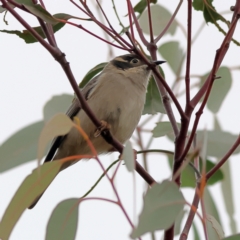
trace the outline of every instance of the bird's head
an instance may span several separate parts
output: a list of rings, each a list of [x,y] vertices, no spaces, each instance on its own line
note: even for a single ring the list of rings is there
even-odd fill
[[[133,81],[137,83],[137,82],[141,84],[144,83],[145,87],[146,86],[151,73],[151,69],[148,66],[145,62],[143,62],[145,61],[135,54],[125,54],[127,55],[122,55],[117,57],[110,61],[108,65],[105,67],[104,72],[110,72],[114,74],[119,74],[123,76],[124,77],[129,78]],[[166,61],[154,61],[155,64],[159,65],[165,62]]]

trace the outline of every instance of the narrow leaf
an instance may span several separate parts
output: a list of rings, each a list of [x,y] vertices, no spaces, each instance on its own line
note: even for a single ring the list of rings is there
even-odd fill
[[[213,131],[208,131],[207,144],[207,155],[208,157],[211,156],[219,158],[222,158],[229,150],[238,137],[238,135],[234,135],[228,132],[220,131],[217,130]],[[197,146],[201,147],[203,144],[204,135],[204,131],[197,131]],[[236,154],[240,152],[240,148],[238,147],[234,152],[233,154]]]
[[[57,95],[52,97],[44,106],[43,113],[44,117],[44,121],[46,122],[50,119],[57,113],[61,112],[65,113],[68,108],[70,105],[73,99],[73,95],[67,94],[63,94],[61,95]]]
[[[38,154],[37,154],[39,162],[45,154],[45,149],[48,143],[53,139],[58,136],[66,135],[71,129],[73,126],[74,125],[72,121],[69,117],[62,113],[60,113],[56,115],[46,123],[40,135],[38,147]]]
[[[237,235],[233,235],[222,239],[223,240],[239,240],[240,238],[240,234],[235,234]]]
[[[84,77],[79,85],[80,88],[82,88],[95,76],[100,72],[104,69],[103,68],[107,65],[107,62],[102,62],[104,63],[101,63],[97,65],[90,70],[88,72]]]
[[[18,36],[23,39],[26,43],[33,43],[38,42],[32,35],[28,30],[19,31],[17,30],[10,31],[8,30],[0,30],[0,32],[2,32],[10,34],[14,34]],[[59,19],[66,20],[71,19],[69,18],[79,19],[81,19],[67,14],[60,13],[58,14],[53,15],[54,18],[57,22],[51,26],[53,26],[53,32],[55,33],[61,29],[65,24],[66,23],[60,22],[59,23]],[[33,28],[41,37],[45,39],[46,37],[42,30],[43,29],[39,26],[37,27],[33,27]]]
[[[44,125],[44,121],[41,121],[34,123],[25,127],[14,134],[7,139],[0,147],[0,157],[1,155],[0,164],[0,172],[2,172],[10,169],[20,165],[21,164],[28,162],[36,158],[37,149],[39,136]]]
[[[128,140],[125,145],[122,155],[122,158],[124,161],[128,170],[128,171],[133,172],[135,169],[135,163],[134,150],[132,148],[131,142]]]
[[[196,186],[196,181],[195,172],[193,168],[189,165],[187,165],[182,172],[181,177],[181,187],[186,187],[195,188]],[[212,185],[221,181],[224,179],[224,175],[222,170],[220,169],[219,168],[212,178],[211,177],[207,183],[207,185]],[[213,162],[207,159],[206,162],[206,171],[208,171],[214,167],[215,165]],[[172,165],[172,159],[168,158],[169,161],[168,161],[170,168]],[[203,167],[202,161],[200,161],[200,173],[202,170],[202,165]]]
[[[237,232],[236,220],[235,222],[234,215],[235,212],[234,207],[233,193],[232,186],[232,174],[231,174],[229,161],[227,161],[221,168],[222,172],[223,170],[224,177],[223,181],[221,183],[221,188],[223,196],[223,198],[227,212],[228,216],[230,220],[230,225],[232,234]]]
[[[208,187],[206,187],[204,193],[204,201],[206,212],[207,214],[212,215],[221,225],[221,223],[219,215],[219,210],[218,212],[217,206],[210,192]]]
[[[76,236],[76,234],[78,223],[78,204],[76,207],[76,203],[77,203],[79,199],[75,198],[71,199],[68,199],[61,202],[56,206],[52,213],[48,222],[46,235],[45,240],[62,239],[74,240]]]
[[[193,230],[194,236],[194,240],[200,240],[200,238],[198,230],[195,223],[193,221]]]
[[[156,4],[151,6],[150,5],[152,19],[153,27],[153,31],[154,35],[158,35],[161,33],[168,23],[172,16],[172,12],[171,14],[167,9],[160,5]],[[141,27],[144,33],[150,34],[149,29],[148,12],[146,9],[142,14],[139,21]],[[174,20],[173,21],[166,33],[170,33],[172,35],[176,32],[177,26],[177,22],[178,21]]]
[[[171,41],[173,42],[168,42],[161,45],[158,50],[161,55],[167,62],[172,70],[175,74],[176,75],[179,73],[180,69],[180,65],[184,56],[182,48],[180,46],[179,42],[175,41]]]
[[[181,231],[181,224],[187,211],[183,210],[178,214],[178,215],[175,221],[174,228],[174,236],[179,235]]]
[[[175,133],[173,131],[173,130],[172,126],[170,122],[159,122],[155,124],[157,125],[153,130],[152,129],[153,137],[157,138],[158,137],[166,136],[167,135]],[[177,123],[179,128],[181,126],[180,123]]]
[[[225,67],[221,67],[218,71],[216,75],[217,76],[221,77],[221,78],[214,80],[214,82],[207,104],[208,109],[214,113],[217,113],[222,105],[232,85],[232,77],[229,68]],[[210,73],[208,73],[201,77],[201,85],[203,84],[209,74]]]
[[[193,5],[194,9],[199,11],[203,11],[203,15],[206,22],[216,23],[217,20],[223,20],[224,22],[226,21],[222,19],[224,18],[218,13],[217,13],[215,8],[212,4],[213,0],[208,0],[204,1],[200,0],[193,0]]]
[[[158,88],[153,77],[151,77],[149,82],[147,90],[146,99],[143,112],[142,114],[144,115],[147,114],[152,114],[152,115],[160,112],[161,113],[165,113],[165,111],[160,94],[158,90]]]
[[[28,176],[26,178],[20,186],[13,197],[4,214],[1,221],[0,226],[0,240],[8,240],[11,233],[15,225],[21,216],[23,212],[36,198],[38,196],[46,189],[55,177],[59,171],[61,166],[61,161],[54,161],[45,164],[36,169]]]
[[[208,214],[207,213],[206,219],[211,223],[212,227],[217,234],[220,240],[221,239],[224,237],[224,233],[222,228],[216,219],[212,216]]]
[[[177,186],[174,182],[169,181],[165,180],[161,184],[155,183],[147,192],[144,198],[144,202],[143,209],[139,217],[139,222],[137,227],[133,230],[131,234],[131,238],[137,238],[144,234],[144,233],[151,232],[158,230],[167,229],[173,224],[178,215],[182,210],[185,201],[182,194],[179,190]]]
[[[40,4],[37,4],[32,6],[26,5],[23,6],[27,9],[28,9],[28,11],[32,13],[36,16],[40,18],[46,22],[51,24],[55,24],[59,22],[55,19],[53,17],[50,13],[43,8]]]

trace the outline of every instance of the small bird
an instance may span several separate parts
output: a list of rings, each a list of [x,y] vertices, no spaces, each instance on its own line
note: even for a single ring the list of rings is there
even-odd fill
[[[140,119],[144,106],[148,82],[151,74],[151,70],[145,62],[141,58],[134,54],[127,54],[115,58],[108,63],[99,75],[90,80],[81,91],[89,106],[98,119],[107,124],[111,133],[119,142],[123,144],[130,138]],[[68,134],[64,136],[60,136],[55,139],[46,157],[44,162],[56,160],[75,155],[91,155],[92,153],[87,143],[78,131],[73,127]],[[77,116],[80,120],[81,128],[86,132],[94,146],[98,154],[110,152],[113,147],[104,140],[100,134],[96,134],[97,129],[85,112],[81,109],[81,105],[76,97],[66,114],[72,119]],[[66,168],[79,160],[66,162],[62,167],[61,170]],[[43,193],[29,206],[29,209],[33,208],[41,197]],[[166,61],[153,61],[158,65]]]

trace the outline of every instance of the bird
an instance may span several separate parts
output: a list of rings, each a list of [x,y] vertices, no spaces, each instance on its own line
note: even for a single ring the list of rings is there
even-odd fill
[[[98,119],[105,123],[110,132],[120,143],[124,144],[132,135],[140,119],[144,107],[148,83],[151,74],[151,70],[144,60],[139,56],[133,53],[116,57],[107,63],[101,73],[89,81],[81,90],[81,92],[90,108]],[[76,128],[72,128],[68,134],[64,136],[60,136],[54,139],[51,147],[43,163],[56,160],[75,155],[87,155],[92,154],[91,150],[87,143]],[[101,134],[97,134],[96,126],[92,122],[85,112],[81,108],[79,100],[75,97],[66,114],[72,121],[74,117],[79,118],[81,127],[86,133],[93,144],[98,154],[110,152],[113,147],[102,138]],[[63,164],[60,172],[80,160],[78,159],[75,161],[68,161]],[[36,205],[45,191],[39,196],[38,196],[28,208],[31,209]],[[152,61],[153,64],[160,65],[166,61]]]

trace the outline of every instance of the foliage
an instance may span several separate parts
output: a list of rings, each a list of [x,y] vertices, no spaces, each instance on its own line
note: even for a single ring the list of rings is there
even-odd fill
[[[233,67],[221,64],[231,44],[239,45],[239,41],[232,38],[238,22],[240,9],[240,0],[237,0],[232,12],[231,21],[226,20],[225,15],[217,11],[217,3],[212,0],[188,0],[188,21],[186,26],[175,16],[182,7],[182,0],[176,7],[175,12],[169,11],[162,2],[155,0],[140,0],[133,6],[130,0],[126,1],[127,14],[123,17],[119,17],[120,6],[112,0],[113,10],[120,26],[113,26],[110,19],[102,4],[96,1],[98,11],[105,20],[98,20],[87,1],[81,0],[77,3],[70,1],[85,17],[84,18],[65,13],[52,14],[44,5],[43,1],[21,0],[0,0],[1,4],[0,10],[6,23],[6,10],[23,26],[25,30],[0,30],[0,33],[16,35],[27,43],[41,44],[61,66],[75,93],[74,97],[78,98],[86,113],[99,129],[101,123],[93,118],[86,102],[82,101],[80,90],[103,70],[108,62],[101,62],[91,68],[85,75],[80,84],[76,84],[73,72],[56,40],[56,33],[70,25],[108,44],[110,49],[115,48],[134,53],[141,57],[152,71],[147,90],[145,104],[142,114],[145,121],[138,126],[136,144],[140,150],[138,154],[143,154],[144,168],[134,159],[135,155],[131,142],[127,141],[124,148],[111,137],[110,144],[121,153],[121,157],[106,169],[96,155],[94,157],[104,172],[91,189],[83,197],[67,199],[58,204],[54,209],[47,225],[46,239],[76,239],[76,233],[79,226],[79,205],[82,201],[97,200],[115,204],[120,208],[132,229],[130,237],[142,239],[146,233],[151,233],[152,239],[158,230],[164,230],[164,240],[172,240],[174,235],[180,234],[179,240],[187,239],[191,226],[195,239],[203,239],[199,236],[204,235],[205,239],[228,239],[234,240],[240,238],[236,228],[235,213],[231,174],[229,164],[231,156],[239,153],[240,138],[238,131],[231,133],[222,129],[219,123],[218,115],[229,94],[234,81]],[[46,153],[47,147],[53,138],[66,135],[74,126],[83,134],[80,123],[75,124],[62,113],[71,103],[73,96],[65,94],[52,97],[43,108],[43,119],[24,127],[8,138],[0,147],[1,164],[0,171],[4,172],[36,158],[40,161]],[[14,195],[3,215],[0,225],[0,240],[7,240],[24,211],[38,196],[42,194],[60,171],[63,163],[72,159],[63,159],[41,165],[25,178]],[[208,57],[214,59],[207,72],[192,74],[191,47],[198,38],[202,28],[196,33],[196,40],[193,34],[191,15],[201,11],[205,27],[213,26],[222,33],[222,43],[216,47],[216,55]],[[134,175],[135,169],[150,186],[143,197],[143,206],[137,224],[133,223],[121,200],[114,181],[122,162],[128,171]],[[161,183],[156,182],[151,175],[149,158],[151,152],[160,153],[160,158],[167,158],[173,174]],[[225,237],[223,223],[221,219],[222,214],[209,186],[221,185],[222,199],[229,217],[232,236]],[[87,197],[98,185],[104,176],[108,180],[115,195],[115,199]],[[202,129],[198,126],[204,112],[208,108],[214,122],[214,129]],[[157,53],[168,63],[170,76],[160,68],[156,68],[151,59],[156,60]],[[152,141],[158,143],[163,139],[171,142],[172,149],[151,149]],[[108,37],[102,37],[84,25],[89,21],[99,27]],[[193,202],[189,204],[184,197],[184,188],[190,188],[195,191]],[[35,27],[30,26],[25,19],[25,13],[39,20],[39,26]],[[187,38],[183,45],[176,37],[178,31]],[[203,229],[193,220],[196,214],[202,221]],[[151,130],[147,129],[148,121],[152,121]],[[151,134],[149,139],[145,140],[146,133]],[[110,168],[114,169],[112,174],[108,173]],[[203,210],[197,210],[200,203]],[[184,106],[180,103],[184,96]],[[199,60],[196,64],[201,64],[200,55]],[[142,199],[134,199],[141,203]],[[148,41],[146,35],[151,36]],[[87,47],[80,44],[80,48]]]

